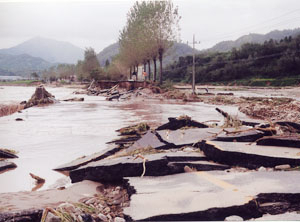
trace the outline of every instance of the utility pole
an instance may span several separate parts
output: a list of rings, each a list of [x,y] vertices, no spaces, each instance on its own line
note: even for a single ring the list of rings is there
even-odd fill
[[[200,44],[200,41],[198,42],[195,41],[195,34],[193,34],[193,59],[192,74],[192,94],[195,94],[195,44]],[[188,45],[188,42],[187,43]]]
[[[193,34],[193,60],[192,75],[192,94],[195,95],[195,34]]]

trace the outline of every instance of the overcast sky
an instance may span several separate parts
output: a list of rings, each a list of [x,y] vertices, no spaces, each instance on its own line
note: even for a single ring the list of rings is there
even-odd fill
[[[135,1],[131,0],[106,0],[80,1],[64,0],[56,1],[42,0],[38,1],[28,0],[0,0],[0,48],[6,48],[14,46],[24,41],[37,36],[46,37],[70,42],[84,49],[86,47],[92,47],[98,52],[110,44],[118,40],[119,31],[123,28],[126,22],[126,14]],[[192,40],[192,35],[196,34],[196,39],[202,43],[196,46],[199,49],[208,48],[221,41],[226,40],[234,40],[243,35],[251,33],[266,33],[272,30],[277,29],[281,30],[300,27],[300,0],[174,0],[174,5],[178,5],[180,14],[182,18],[180,22],[181,32],[181,38],[184,42]]]

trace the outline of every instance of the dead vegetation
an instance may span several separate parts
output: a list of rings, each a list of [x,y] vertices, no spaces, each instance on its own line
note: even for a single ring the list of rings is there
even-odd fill
[[[262,97],[242,97],[224,96],[216,95],[218,96],[201,97],[202,101],[209,104],[220,105],[233,105],[239,107],[239,111],[253,118],[270,121],[276,122],[277,121],[283,121],[300,122],[300,102],[290,98],[279,97],[268,97],[270,98]]]
[[[62,203],[56,208],[52,208],[48,207],[44,209],[41,220],[41,222],[52,221],[74,222],[75,221],[116,221],[125,222],[123,211],[123,208],[129,205],[129,196],[127,192],[123,187],[119,186],[113,186],[105,185],[101,184],[97,189],[100,193],[94,195],[94,197],[87,197],[83,198],[77,202],[73,203],[68,202]]]
[[[144,122],[134,125],[122,128],[116,131],[120,133],[120,135],[134,135],[139,134],[139,135],[144,133],[151,128],[149,126],[147,123]]]
[[[2,105],[0,103],[0,117],[8,115],[10,115],[23,109],[24,107],[25,106],[20,104],[16,104]]]
[[[251,117],[265,120],[276,121],[284,121],[299,122],[300,118],[300,102],[287,98],[268,98],[270,99],[252,100],[247,99],[248,102],[243,104],[244,105],[239,105],[239,111],[240,111]]]

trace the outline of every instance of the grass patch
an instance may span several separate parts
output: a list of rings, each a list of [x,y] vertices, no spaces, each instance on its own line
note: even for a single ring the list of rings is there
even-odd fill
[[[90,206],[83,203],[74,203],[73,205],[78,208],[79,208],[84,212],[89,214],[93,214],[96,213],[96,208]]]
[[[5,85],[3,86],[8,85],[31,85],[35,83],[39,83],[42,81],[36,80],[17,80],[15,81],[0,81],[0,85]]]
[[[149,125],[147,123],[143,122],[132,126],[125,127],[118,130],[119,131],[121,135],[130,135],[141,134],[145,132],[150,129]]]

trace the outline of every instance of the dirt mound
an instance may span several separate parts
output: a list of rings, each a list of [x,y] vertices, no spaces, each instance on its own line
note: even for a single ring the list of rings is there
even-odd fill
[[[36,89],[34,94],[33,94],[31,98],[27,103],[26,101],[25,109],[30,107],[40,105],[51,104],[55,102],[56,101],[54,96],[45,89],[43,85],[39,85]]]

